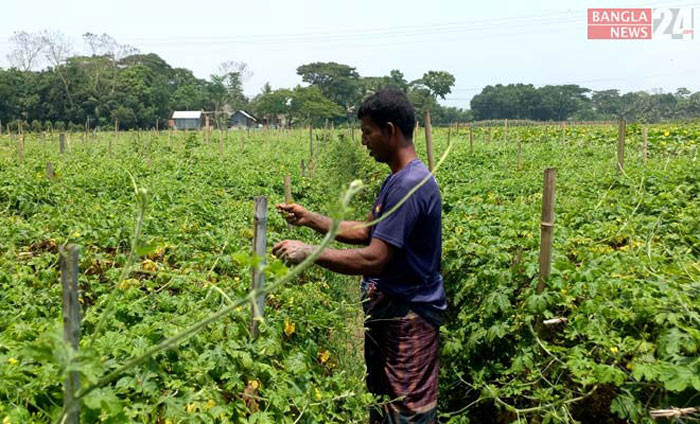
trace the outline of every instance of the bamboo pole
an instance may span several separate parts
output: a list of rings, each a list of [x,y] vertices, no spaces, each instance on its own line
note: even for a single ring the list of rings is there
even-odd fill
[[[471,123],[469,126],[469,138],[470,150],[472,154],[474,152],[473,139],[473,129]]]
[[[518,154],[518,170],[522,170],[523,166],[522,153],[522,148],[521,137],[520,134],[517,138]]]
[[[549,277],[551,273],[552,250],[553,244],[554,218],[555,193],[556,177],[556,168],[549,168],[544,171],[541,223],[541,233],[539,263],[539,278],[536,292],[540,293],[544,290],[546,281]]]
[[[643,160],[646,165],[647,160],[648,148],[648,127],[645,126],[643,129]]]
[[[564,122],[562,122],[561,127],[562,131],[561,135],[561,139],[562,147],[565,148],[566,146],[566,123]]]
[[[64,133],[60,133],[59,136],[59,152],[60,154],[64,154],[66,149],[66,137]]]
[[[219,154],[222,155],[223,155],[224,151],[223,150],[223,133],[221,129],[219,129],[218,146]]]
[[[433,142],[432,136],[431,125],[431,119],[429,110],[426,110],[424,115],[425,125],[426,149],[427,149],[428,163],[430,172],[432,172],[434,168]]]
[[[309,163],[309,167],[312,167],[314,153],[313,132],[313,125],[310,121],[309,130],[309,150],[310,154]]]
[[[263,268],[266,261],[267,227],[267,196],[257,196],[255,199],[254,230],[253,247],[254,253],[259,259],[259,265],[252,268],[252,288],[254,292],[265,288],[265,278]],[[258,295],[252,304],[251,309],[251,324],[250,329],[252,338],[257,338],[259,331],[259,321],[258,317],[264,318],[264,311],[265,295]]]
[[[617,156],[617,166],[618,172],[622,172],[624,168],[624,148],[626,132],[626,123],[624,119],[620,119],[618,123],[618,133]]]
[[[79,247],[75,245],[69,245],[65,248],[59,247],[62,290],[63,294],[63,306],[62,310],[63,324],[63,341],[77,353],[79,346],[81,313],[78,298],[78,261]],[[79,424],[79,402],[75,397],[76,392],[80,389],[80,376],[79,371],[70,371],[64,383],[63,423],[70,424]]]

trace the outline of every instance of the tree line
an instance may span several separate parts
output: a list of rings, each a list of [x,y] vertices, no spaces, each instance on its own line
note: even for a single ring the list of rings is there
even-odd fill
[[[334,63],[312,63],[298,67],[297,72],[306,86],[273,90],[267,83],[258,95],[249,98],[243,92],[243,83],[252,74],[246,63],[231,61],[222,63],[217,72],[208,79],[197,78],[189,69],[173,67],[155,53],[143,54],[134,47],[120,44],[109,35],[87,33],[82,36],[84,51],[77,54],[69,39],[59,32],[43,31],[38,33],[16,32],[10,40],[14,47],[8,58],[12,66],[7,69],[0,68],[0,122],[11,128],[21,124],[29,129],[58,128],[112,127],[116,121],[121,129],[163,127],[174,110],[211,110],[218,118],[241,108],[274,122],[278,115],[284,115],[288,124],[332,122],[340,124],[354,119],[356,109],[366,95],[382,87],[396,87],[407,91],[420,111],[430,107],[439,123],[468,119],[468,114],[460,109],[443,107],[436,102],[449,93],[455,81],[452,75],[443,71],[429,71],[420,79],[408,82],[397,69],[384,77],[361,77],[353,66]]]
[[[576,85],[549,85],[537,88],[530,84],[516,84],[488,86],[471,99],[471,111],[475,120],[502,119],[526,119],[544,121],[582,120],[586,121],[599,120],[624,119],[643,122],[656,122],[668,120],[700,119],[700,92],[691,93],[687,88],[680,88],[674,93],[658,93],[652,94],[642,91],[623,93],[614,89],[595,91]]]
[[[439,104],[451,92],[456,79],[447,71],[428,71],[420,78],[409,82],[400,70],[394,69],[384,76],[361,76],[353,66],[331,62],[319,62],[300,65],[296,71],[305,85],[274,90],[266,83],[259,94],[249,97],[243,93],[243,84],[252,74],[245,62],[225,61],[209,79],[197,78],[190,70],[171,66],[155,53],[143,54],[133,47],[119,43],[109,35],[87,33],[82,36],[83,52],[77,53],[66,35],[53,31],[42,31],[37,33],[15,32],[10,41],[14,47],[8,58],[12,67],[0,70],[0,121],[4,127],[16,128],[20,124],[32,130],[112,127],[116,121],[121,129],[163,127],[174,110],[210,110],[220,117],[242,108],[269,122],[274,122],[282,114],[289,125],[331,122],[338,125],[353,121],[359,104],[368,95],[382,88],[393,87],[404,91],[415,105],[421,125],[424,110],[430,110],[432,121],[435,125],[484,119],[587,120],[624,118],[649,121],[700,117],[700,95],[681,88],[673,94],[650,94],[643,92],[621,94],[616,90],[595,91],[576,85],[554,85],[537,88],[528,84],[487,86],[471,100],[471,111]]]

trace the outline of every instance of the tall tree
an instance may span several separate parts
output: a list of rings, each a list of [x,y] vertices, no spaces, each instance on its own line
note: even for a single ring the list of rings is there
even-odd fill
[[[318,88],[323,96],[329,99],[337,104],[347,111],[350,111],[357,102],[361,95],[360,90],[360,77],[355,68],[350,66],[333,62],[316,62],[297,67],[297,74],[301,76],[303,81],[308,83]]]

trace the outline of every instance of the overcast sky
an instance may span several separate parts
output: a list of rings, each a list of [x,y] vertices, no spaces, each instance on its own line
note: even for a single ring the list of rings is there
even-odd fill
[[[407,1],[365,0],[343,1],[322,0],[192,1],[4,0],[0,11],[0,67],[10,66],[6,56],[13,46],[9,41],[13,31],[59,30],[70,37],[75,51],[83,51],[81,33],[105,33],[146,53],[157,53],[173,66],[190,68],[199,77],[206,78],[216,71],[221,62],[231,60],[247,62],[253,74],[245,84],[246,94],[256,94],[268,80],[273,88],[292,87],[302,82],[295,70],[299,65],[316,61],[333,61],[355,66],[362,76],[385,76],[392,68],[401,70],[409,81],[429,70],[444,70],[456,75],[456,85],[444,104],[468,108],[470,98],[487,85],[523,82],[537,85],[575,83],[594,89],[655,90],[673,91],[680,86],[700,92],[700,1],[690,2],[608,0],[593,4],[579,0],[481,1]],[[691,40],[587,40],[586,11],[588,7],[695,7],[695,38]]]

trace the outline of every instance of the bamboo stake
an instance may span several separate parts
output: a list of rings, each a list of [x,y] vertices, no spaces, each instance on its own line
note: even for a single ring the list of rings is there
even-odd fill
[[[61,280],[63,292],[63,336],[64,342],[77,352],[79,347],[80,327],[81,314],[78,299],[78,258],[79,248],[75,245],[69,245],[65,248],[59,247],[60,257]],[[62,423],[73,424],[79,423],[79,402],[75,397],[76,392],[80,389],[80,376],[79,371],[71,371],[64,383],[64,394],[63,411],[65,419]]]
[[[429,110],[426,110],[424,115],[425,125],[425,129],[426,145],[428,160],[429,167],[429,171],[432,172],[434,168],[433,142],[432,136],[431,125],[431,119]]]
[[[264,289],[265,285],[265,277],[262,268],[265,264],[266,260],[267,226],[267,196],[257,196],[255,199],[254,228],[253,249],[255,254],[260,260],[258,266],[253,267],[252,274],[252,289],[255,291]],[[252,304],[251,309],[251,325],[250,329],[252,338],[257,338],[259,331],[259,318],[264,318],[264,307],[265,299],[264,295],[259,295]]]
[[[617,156],[617,166],[618,172],[622,172],[624,168],[624,148],[626,132],[626,123],[624,119],[620,119],[618,123],[618,133]]]
[[[64,154],[66,149],[66,137],[64,133],[60,133],[59,136],[59,152],[60,154]]]
[[[222,155],[223,155],[223,133],[221,129],[219,129],[219,135],[218,144],[219,154]]]
[[[648,127],[644,127],[643,130],[643,160],[646,165],[647,160],[648,144]]]
[[[561,139],[562,147],[565,148],[566,146],[566,123],[564,122],[562,122],[561,129],[562,127]]]
[[[519,135],[517,139],[518,147],[518,170],[522,170],[523,166],[522,153],[522,149],[521,136]]]
[[[473,129],[471,123],[469,126],[469,138],[470,150],[472,154],[474,152],[473,139]]]
[[[536,292],[541,293],[545,287],[545,282],[549,277],[551,273],[552,250],[553,244],[554,216],[556,173],[556,168],[549,168],[544,171],[541,224],[541,235],[539,265],[539,278]]]

